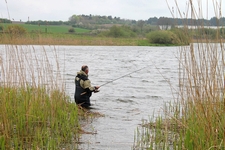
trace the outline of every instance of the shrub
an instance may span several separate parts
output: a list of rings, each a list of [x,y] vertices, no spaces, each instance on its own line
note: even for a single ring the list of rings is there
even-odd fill
[[[0,32],[2,32],[4,28],[1,24],[0,27]]]
[[[109,30],[101,32],[99,35],[100,36],[105,36],[117,38],[120,37],[136,37],[135,31],[134,33],[131,28],[127,26],[120,26],[122,27],[117,26],[113,25],[115,26],[112,26]]]
[[[188,45],[190,42],[191,36],[188,31],[184,29],[175,28],[174,27],[171,31],[176,35],[179,40],[180,43],[178,44],[183,45]]]
[[[73,28],[77,27],[77,25],[72,25]]]
[[[26,30],[24,27],[17,25],[9,25],[8,27],[7,25],[6,32],[7,32],[12,35],[21,35],[26,34],[27,31]]]
[[[75,31],[75,29],[73,28],[71,28],[67,31],[70,33],[74,33]]]
[[[116,38],[119,37],[123,37],[124,35],[124,34],[120,27],[114,26],[112,27],[111,27],[109,32],[108,35]]]
[[[161,30],[159,31],[155,31],[151,32],[148,34],[147,35],[147,39],[148,39],[150,43],[161,44],[179,44],[181,43],[178,37],[174,33],[170,31]]]

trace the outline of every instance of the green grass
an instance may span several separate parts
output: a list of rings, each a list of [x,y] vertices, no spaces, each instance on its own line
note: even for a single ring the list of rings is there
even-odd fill
[[[70,103],[68,99],[64,96],[65,94],[59,91],[52,91],[51,93],[47,93],[47,90],[43,88],[21,87],[22,88],[16,87],[17,88],[11,87],[10,88],[0,87],[0,93],[1,105],[0,124],[3,128],[0,128],[1,135],[0,136],[0,149],[4,150],[9,149],[38,149],[36,148],[45,149],[61,149],[65,144],[69,143],[73,143],[74,147],[78,141],[78,131],[79,129],[77,109],[76,105]]]
[[[47,30],[47,33],[68,33],[68,29],[72,28],[71,26],[65,25],[39,25],[41,26],[37,25],[23,24],[16,24],[23,27],[29,32],[41,32],[46,33]],[[86,33],[90,31],[91,30],[80,28],[75,28],[75,33]],[[5,28],[7,28],[8,25],[12,25],[13,24],[5,23],[0,23],[0,25],[1,25]]]
[[[68,29],[72,27],[71,26],[61,25],[53,25],[49,26],[41,25],[40,26],[36,25],[22,24],[17,24],[16,27],[19,27],[19,31],[23,29],[24,33],[25,34],[10,35],[7,31],[7,26],[12,25],[16,25],[14,24],[2,24],[4,23],[0,24],[0,25],[4,27],[4,30],[7,32],[0,33],[0,43],[3,44],[31,44],[56,45],[105,45],[110,46],[108,45],[125,46],[177,46],[174,44],[163,44],[151,43],[146,39],[137,37],[133,38],[125,38],[121,37],[117,38],[111,37],[103,37],[94,35],[86,34],[90,32],[90,30],[79,28],[75,28],[75,33],[68,33]],[[15,28],[11,26],[11,29],[15,29]],[[16,40],[12,40],[12,38],[16,38]]]
[[[72,102],[65,92],[63,80],[61,78],[59,66],[55,68],[52,63],[58,63],[56,57],[54,62],[49,60],[44,48],[36,50],[34,47],[14,45],[6,45],[2,51],[4,57],[1,62],[1,74],[0,97],[0,150],[17,149],[75,149],[78,144],[80,127],[79,122],[79,112],[76,105]],[[53,50],[51,57],[54,57],[56,51]],[[56,69],[57,75],[52,71]]]

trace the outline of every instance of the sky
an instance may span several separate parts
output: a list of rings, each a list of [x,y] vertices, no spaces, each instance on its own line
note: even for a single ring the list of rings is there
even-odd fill
[[[0,18],[6,18],[11,20],[20,21],[35,21],[39,20],[56,21],[68,21],[72,15],[96,15],[105,16],[120,17],[121,19],[142,20],[147,20],[153,17],[179,17],[179,12],[175,3],[176,1],[179,7],[182,16],[186,15],[190,16],[190,11],[187,11],[189,7],[188,2],[189,0],[0,0]],[[197,14],[201,14],[202,18],[209,19],[215,16],[213,1],[214,1],[215,6],[220,6],[216,10],[223,10],[225,2],[221,4],[222,0],[193,0],[193,4],[195,7],[197,12],[203,12]]]

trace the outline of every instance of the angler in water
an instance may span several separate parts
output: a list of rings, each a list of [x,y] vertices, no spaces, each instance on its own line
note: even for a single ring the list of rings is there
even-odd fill
[[[75,78],[75,92],[74,97],[76,104],[80,106],[85,108],[89,108],[91,105],[90,101],[90,97],[91,97],[93,91],[95,93],[99,91],[100,86],[91,86],[91,82],[88,78],[89,69],[87,65],[83,65],[85,66],[82,66],[80,72],[78,72],[76,77]]]

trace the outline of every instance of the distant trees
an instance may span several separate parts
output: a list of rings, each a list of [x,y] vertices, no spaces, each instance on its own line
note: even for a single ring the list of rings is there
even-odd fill
[[[136,37],[136,32],[135,34],[129,26],[119,26],[113,25],[115,26],[112,26],[109,30],[103,31],[99,34],[99,36],[114,37],[114,38],[125,37],[129,37],[133,38],[131,37]]]
[[[69,22],[71,25],[75,25],[75,24],[77,25],[82,22],[83,26],[87,26],[88,24],[92,24],[93,26],[93,24],[97,25],[106,24],[132,24],[132,22],[133,20],[122,19],[119,17],[106,16],[92,15],[71,15],[73,16],[69,17]]]
[[[42,25],[73,25],[79,27],[89,28],[93,29],[95,25],[96,26],[106,24],[115,24],[132,25],[136,25],[140,27],[142,31],[143,25],[142,27],[143,24],[158,25],[196,25],[215,26],[224,26],[225,24],[225,17],[217,18],[218,17],[213,17],[209,20],[203,19],[180,18],[174,18],[162,17],[156,18],[158,17],[152,17],[146,20],[137,20],[139,21],[127,19],[122,19],[119,17],[112,17],[110,14],[109,16],[91,15],[92,14],[87,15],[81,14],[83,15],[73,15],[69,17],[68,21],[44,21],[40,20],[36,21],[29,21],[25,23],[27,24]],[[12,21],[7,19],[1,18],[0,19],[0,23],[12,23]]]
[[[106,24],[116,25],[120,24],[121,25],[125,25],[129,26],[134,29],[134,33],[140,32],[140,33],[152,30],[153,29],[147,28],[149,27],[148,25],[156,26],[160,26],[162,28],[167,30],[176,26],[189,25],[194,26],[201,25],[206,26],[210,26],[225,25],[225,18],[221,18],[219,19],[214,17],[209,20],[203,19],[199,19],[181,18],[177,18],[159,17],[161,18],[154,17],[150,18],[147,20],[141,20],[135,21],[137,20],[121,19],[120,17],[104,16],[93,15],[89,14],[91,15],[74,15],[69,18],[68,24],[73,25],[73,27],[78,27],[90,29],[109,29],[109,26],[106,26]]]
[[[140,20],[137,22],[137,26],[140,27],[141,31],[142,32],[144,24],[145,24],[145,21],[141,20]]]
[[[154,18],[149,18],[146,22],[147,24],[156,25],[157,25],[158,19],[157,17],[152,17]]]
[[[0,23],[12,23],[11,20],[6,19],[2,18],[0,18]]]
[[[160,17],[157,22],[158,27],[159,26],[162,26],[163,29],[167,30],[170,28],[168,27],[174,26],[175,21],[174,23],[173,20],[169,19],[171,18],[164,17]]]
[[[67,22],[59,21],[45,21],[40,20],[36,21],[29,21],[24,24],[28,24],[39,25],[58,25],[69,24]]]
[[[225,24],[225,17],[219,19],[215,17],[214,17],[209,20],[210,24],[215,26],[219,25],[220,26],[224,26]]]
[[[214,17],[209,20],[203,19],[199,19],[183,18],[184,19],[178,18],[174,18],[162,17],[158,18],[156,17],[152,17],[154,18],[149,18],[146,22],[147,24],[156,25],[169,25],[167,24],[174,25],[191,25],[195,26],[199,25],[212,26],[224,26],[225,24],[225,17],[218,18]]]

